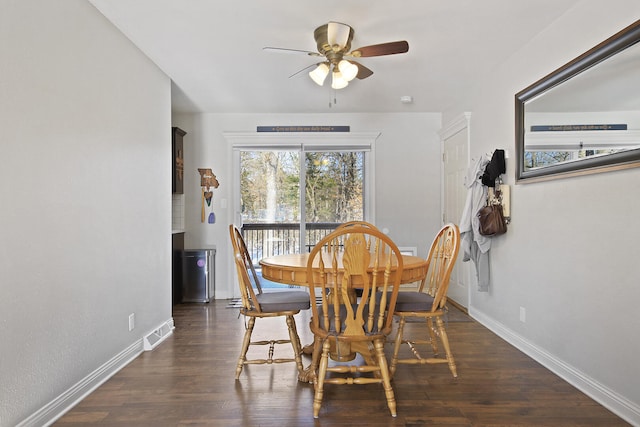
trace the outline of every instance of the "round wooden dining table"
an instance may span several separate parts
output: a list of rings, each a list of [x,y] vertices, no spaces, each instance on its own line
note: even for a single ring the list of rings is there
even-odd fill
[[[262,271],[262,276],[267,280],[279,283],[303,286],[308,286],[307,268],[307,264],[309,257],[309,253],[295,254],[278,255],[264,258],[259,261]],[[425,259],[411,255],[402,255],[403,259],[403,270],[400,283],[403,284],[419,281],[426,275],[427,263]],[[331,264],[327,254],[323,254],[325,257],[325,264]],[[340,266],[341,261],[340,258],[338,261]]]
[[[307,265],[310,253],[304,254],[294,254],[280,255],[264,258],[258,261],[262,268],[262,277],[267,280],[290,285],[309,286],[309,281],[307,275]],[[400,283],[403,284],[419,281],[426,275],[427,263],[425,259],[416,256],[408,255],[402,255],[403,259],[403,271],[401,276]],[[318,360],[312,360],[311,365],[307,368],[300,372],[298,377],[299,381],[307,383],[312,383],[315,378]],[[313,353],[313,343],[303,347],[303,353],[309,355]],[[323,253],[325,265],[331,265],[330,255]],[[342,355],[351,352],[355,358],[355,352],[342,349]],[[338,260],[339,270],[341,265],[341,260],[340,257]],[[356,342],[351,346],[357,346]]]

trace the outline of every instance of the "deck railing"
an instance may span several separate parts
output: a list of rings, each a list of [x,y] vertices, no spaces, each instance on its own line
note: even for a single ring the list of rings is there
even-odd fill
[[[338,227],[341,223],[312,223],[306,224],[305,233],[305,247],[301,251],[300,227],[300,223],[245,223],[242,227],[241,231],[252,260],[256,263],[262,258],[275,255],[306,252],[310,252],[315,245],[319,241]]]

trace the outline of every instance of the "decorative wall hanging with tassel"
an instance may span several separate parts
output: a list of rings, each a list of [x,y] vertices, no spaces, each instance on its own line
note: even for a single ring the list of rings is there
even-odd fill
[[[213,209],[212,202],[213,192],[211,191],[211,187],[218,189],[219,183],[215,175],[210,168],[198,168],[198,172],[200,173],[201,181],[201,222],[205,223],[205,205],[211,209],[207,222],[211,224],[215,223],[215,215]]]

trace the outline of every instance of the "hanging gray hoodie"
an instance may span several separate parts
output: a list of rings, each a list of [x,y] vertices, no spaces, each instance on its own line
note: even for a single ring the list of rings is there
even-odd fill
[[[491,238],[480,234],[479,229],[479,220],[476,213],[486,204],[487,192],[487,187],[483,185],[481,179],[489,160],[483,156],[471,164],[465,177],[464,184],[468,191],[466,201],[460,221],[461,240],[463,252],[463,261],[467,261],[471,260],[475,263],[478,286],[478,291],[487,292],[488,290],[490,278],[489,263],[489,252],[491,244]]]

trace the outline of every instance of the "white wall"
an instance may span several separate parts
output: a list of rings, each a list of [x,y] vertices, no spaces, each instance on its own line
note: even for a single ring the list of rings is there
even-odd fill
[[[268,115],[233,114],[181,115],[173,117],[173,123],[189,133],[185,136],[185,243],[188,248],[217,245],[216,298],[227,298],[233,296],[235,291],[228,232],[228,225],[233,222],[232,202],[232,150],[223,136],[223,132],[255,132],[256,126],[279,125],[349,125],[351,132],[382,132],[375,145],[376,171],[375,193],[376,225],[381,228],[389,228],[389,234],[399,246],[417,246],[421,256],[426,256],[426,248],[441,225],[440,190],[440,145],[437,133],[441,126],[440,114],[333,114],[290,114]],[[214,190],[213,205],[216,216],[216,224],[200,223],[200,192],[198,168],[211,167],[220,182],[219,188]],[[221,199],[227,199],[228,206],[226,210],[221,208]]]
[[[640,319],[637,310],[640,295],[637,242],[640,237],[640,168],[623,171],[512,186],[511,221],[507,235],[494,239],[491,251],[492,280],[489,293],[471,292],[470,312],[481,321],[610,408],[636,425],[640,425],[640,367],[638,363]],[[501,66],[479,82],[476,93],[445,114],[444,123],[463,111],[472,111],[471,140],[472,156],[500,148],[509,149],[514,155],[514,94],[640,18],[640,3],[636,0],[615,0],[604,3],[596,0],[584,0],[568,12]],[[507,159],[506,183],[514,185],[515,159]],[[519,321],[519,307],[526,308],[526,324]]]
[[[171,264],[170,80],[85,0],[54,2],[34,0],[2,1],[0,17],[0,200],[0,426],[13,426],[45,407],[127,349],[140,350],[142,336],[171,317]],[[42,424],[60,408],[52,408],[31,424]],[[128,315],[135,312],[136,327],[128,332]]]

